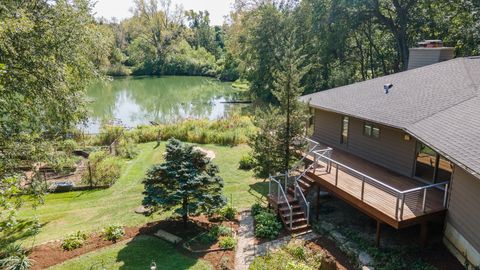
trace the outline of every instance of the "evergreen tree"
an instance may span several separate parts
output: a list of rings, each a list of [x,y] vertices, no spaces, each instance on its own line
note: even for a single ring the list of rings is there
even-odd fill
[[[193,146],[184,144],[173,138],[168,141],[165,157],[165,162],[159,165],[153,166],[148,172],[146,177],[143,182],[145,186],[143,205],[163,210],[172,210],[181,215],[186,226],[189,214],[209,213],[225,205],[226,200],[221,193],[223,186],[223,179],[217,175],[218,169],[205,154],[197,150],[193,149]]]
[[[273,74],[273,85],[272,94],[276,99],[278,106],[274,107],[272,106],[265,111],[258,110],[254,122],[258,129],[258,131],[252,138],[251,146],[253,150],[253,156],[256,161],[256,171],[259,176],[265,177],[269,174],[273,174],[287,171],[294,160],[294,152],[301,150],[304,147],[303,138],[308,117],[307,106],[299,100],[303,90],[300,84],[302,78],[309,66],[300,68],[305,57],[299,56],[299,51],[294,48],[293,44],[294,40],[292,35],[288,34],[283,45],[281,54],[283,55]]]

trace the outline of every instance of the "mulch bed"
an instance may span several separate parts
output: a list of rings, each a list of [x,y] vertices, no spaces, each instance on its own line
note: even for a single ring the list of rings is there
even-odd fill
[[[104,240],[100,234],[95,233],[90,235],[82,247],[71,251],[66,251],[61,247],[62,241],[60,240],[50,242],[37,246],[33,248],[29,257],[34,260],[32,270],[44,269],[93,251],[116,244],[112,242]],[[152,235],[160,229],[164,230],[180,237],[185,241],[207,230],[212,226],[220,223],[210,222],[205,216],[191,217],[186,228],[181,220],[175,219],[165,220],[149,223],[141,227],[125,227],[125,234],[118,242],[130,240],[139,235]],[[193,254],[182,247],[183,242],[176,246],[177,250],[182,254],[194,258],[206,260],[216,269],[221,265],[227,267],[227,269],[234,269],[234,260],[235,254],[234,250],[220,251]],[[233,221],[233,226],[235,232],[238,228],[238,221]]]
[[[337,246],[333,241],[325,237],[320,237],[307,243],[306,246],[312,250],[317,251],[322,253],[326,255],[326,260],[330,261],[334,261],[336,265],[336,269],[341,270],[345,270],[356,269],[350,260],[348,256],[342,251]]]

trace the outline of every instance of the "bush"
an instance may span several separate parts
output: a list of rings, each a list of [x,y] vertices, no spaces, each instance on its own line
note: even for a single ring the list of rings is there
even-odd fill
[[[124,130],[124,127],[116,125],[103,125],[100,131],[99,137],[98,135],[97,137],[96,144],[99,145],[110,145],[123,134]]]
[[[221,225],[216,225],[211,228],[207,233],[203,234],[198,238],[201,243],[209,244],[214,242],[215,241],[221,236],[232,236],[232,230],[229,228],[225,226]]]
[[[276,215],[270,212],[262,211],[256,215],[255,218],[256,223],[255,226],[255,236],[259,237],[260,238],[275,239],[279,234],[282,227],[282,226],[280,222],[278,222]]]
[[[232,249],[235,248],[237,242],[235,238],[231,236],[225,236],[227,237],[222,237],[219,242],[219,246],[222,248],[228,249]]]
[[[11,244],[3,248],[0,261],[0,269],[13,270],[24,270],[29,269],[32,265],[31,261],[28,257],[27,251],[22,248],[20,244]]]
[[[254,168],[255,164],[255,162],[252,156],[250,155],[245,155],[243,156],[242,156],[239,162],[239,168],[243,170],[250,170]]]
[[[221,208],[219,213],[222,218],[228,220],[234,220],[237,213],[237,209],[230,205],[224,206],[226,207]]]
[[[87,238],[87,235],[81,232],[82,231],[77,231],[76,233],[69,235],[63,240],[62,245],[62,249],[70,251],[76,249],[82,246]]]
[[[71,139],[66,139],[68,140],[65,140],[60,143],[59,150],[64,151],[67,155],[71,155],[76,148],[77,150],[77,143],[76,141]]]
[[[98,151],[90,154],[89,157],[89,162],[90,170],[87,169],[82,176],[82,181],[83,183],[95,186],[110,185],[114,184],[117,181],[121,174],[122,162],[120,158],[108,155],[105,151]]]
[[[269,211],[268,208],[267,208],[263,206],[259,203],[254,203],[256,204],[253,204],[251,208],[251,213],[253,217],[254,215],[254,217],[261,212],[267,212]]]
[[[111,225],[106,227],[105,227],[102,232],[104,239],[106,240],[115,242],[122,237],[125,233],[124,229],[122,226],[116,225]]]
[[[117,155],[118,155],[125,158],[132,159],[136,157],[138,153],[138,150],[133,140],[129,138],[121,138],[119,142],[117,149]]]

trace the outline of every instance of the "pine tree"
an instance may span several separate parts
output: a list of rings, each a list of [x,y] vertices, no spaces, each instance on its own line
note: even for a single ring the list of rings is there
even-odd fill
[[[194,149],[193,146],[184,144],[176,139],[169,139],[167,146],[165,157],[165,162],[159,165],[154,165],[148,172],[146,177],[143,182],[145,186],[143,205],[160,210],[172,210],[181,215],[186,226],[189,214],[211,213],[212,211],[225,205],[226,201],[225,197],[222,195],[223,179],[217,175],[218,169],[204,153]]]
[[[308,117],[308,107],[302,102],[299,99],[303,91],[300,82],[308,67],[300,68],[305,57],[299,56],[299,51],[294,49],[294,40],[292,36],[288,34],[279,54],[282,56],[275,68],[273,75],[274,80],[272,94],[276,99],[278,105],[275,107],[271,107],[264,111],[261,110],[257,111],[254,122],[259,131],[251,138],[251,146],[253,150],[253,156],[256,161],[256,171],[258,176],[265,177],[269,174],[274,174],[287,171],[294,160],[294,152],[303,149],[303,138]]]

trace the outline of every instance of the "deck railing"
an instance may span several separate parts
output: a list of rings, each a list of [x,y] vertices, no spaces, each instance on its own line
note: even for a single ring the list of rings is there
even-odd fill
[[[269,194],[268,192],[269,197],[277,199],[276,200],[278,205],[279,204],[284,203],[287,205],[289,212],[289,221],[290,230],[292,227],[292,219],[293,215],[292,208],[285,193],[284,189],[284,185],[280,179],[281,178],[286,176],[284,175],[279,175],[277,176],[269,176]]]
[[[334,166],[335,172],[334,185],[338,187],[339,175],[339,170],[361,181],[361,187],[358,196],[361,201],[365,201],[365,184],[372,186],[396,197],[395,216],[395,220],[403,220],[404,216],[404,211],[405,205],[410,206],[410,204],[415,211],[421,210],[423,213],[427,212],[428,198],[428,191],[435,189],[443,189],[443,208],[446,208],[448,192],[448,186],[449,182],[445,182],[427,185],[406,190],[400,190],[379,180],[372,177],[339,162],[326,155],[332,151],[317,151],[319,150],[313,152],[315,156],[314,160],[314,164],[316,164],[313,169],[314,173],[319,167],[324,169],[326,173],[331,173]],[[421,203],[418,205],[419,200]]]

